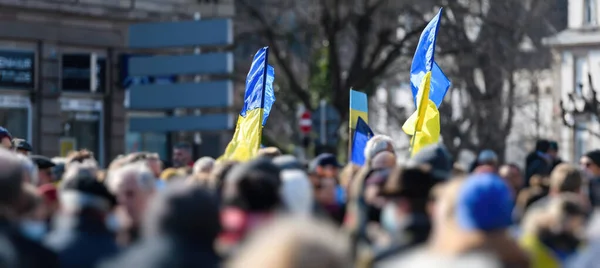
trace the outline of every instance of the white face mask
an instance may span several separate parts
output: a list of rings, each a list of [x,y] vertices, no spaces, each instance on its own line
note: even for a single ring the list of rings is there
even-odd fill
[[[383,208],[381,212],[381,217],[380,221],[382,226],[385,230],[391,234],[398,232],[400,227],[400,223],[399,223],[395,204],[391,203],[387,203]]]
[[[20,228],[22,233],[27,237],[33,240],[38,241],[42,240],[46,234],[47,232],[47,226],[46,222],[42,221],[27,220],[23,220],[20,224]]]
[[[120,230],[121,229],[121,225],[119,220],[115,213],[111,213],[106,217],[105,222],[107,229],[113,232],[116,232]]]

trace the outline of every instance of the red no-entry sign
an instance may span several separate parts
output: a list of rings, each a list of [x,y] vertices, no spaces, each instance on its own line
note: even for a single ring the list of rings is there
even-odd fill
[[[301,116],[299,123],[299,125],[300,129],[303,134],[308,134],[311,132],[312,128],[312,123],[311,114],[309,111],[305,111]]]

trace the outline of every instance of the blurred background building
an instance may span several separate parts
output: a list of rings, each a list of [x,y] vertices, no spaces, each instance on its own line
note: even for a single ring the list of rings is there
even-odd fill
[[[562,148],[564,159],[576,161],[587,151],[597,148],[600,144],[600,126],[598,122],[599,108],[596,94],[600,80],[600,31],[599,27],[600,2],[593,0],[570,0],[568,8],[568,28],[553,36],[546,39],[545,43],[551,47],[554,53],[555,91],[555,110],[557,114],[554,121],[554,128]]]
[[[126,97],[125,88],[133,82],[155,78],[129,77],[124,66],[127,62],[128,51],[126,50],[127,26],[134,22],[151,21],[192,20],[199,12],[203,18],[220,17],[232,17],[234,13],[233,0],[0,0],[0,125],[6,126],[14,136],[25,138],[31,142],[36,153],[52,156],[63,155],[72,149],[87,148],[95,152],[100,162],[104,164],[117,155],[132,150],[146,150],[160,152],[162,157],[167,157],[166,134],[127,133],[127,119],[130,115],[125,108]]]

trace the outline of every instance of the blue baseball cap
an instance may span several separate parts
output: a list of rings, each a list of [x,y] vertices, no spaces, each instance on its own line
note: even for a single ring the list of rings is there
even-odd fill
[[[461,187],[457,198],[456,211],[456,215],[459,226],[463,229],[471,231],[482,231],[487,232],[506,228],[511,226],[512,222],[512,211],[514,206],[513,197],[510,189],[506,183],[497,175],[493,173],[482,173],[469,176]]]

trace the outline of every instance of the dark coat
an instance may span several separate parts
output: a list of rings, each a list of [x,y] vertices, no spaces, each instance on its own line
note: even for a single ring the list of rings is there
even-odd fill
[[[57,255],[39,243],[28,238],[21,234],[21,232],[6,221],[0,221],[0,267],[20,267],[25,268],[44,267],[60,267]]]
[[[374,263],[379,263],[384,262],[391,258],[407,252],[407,251],[425,243],[429,237],[431,230],[431,221],[427,215],[415,215],[410,218],[399,233],[395,238],[391,246],[385,249],[375,252]]]
[[[533,175],[549,176],[555,164],[550,162],[534,152],[527,156],[525,171],[525,185],[526,187],[530,186],[530,180]]]
[[[114,234],[109,231],[102,220],[94,219],[91,217],[78,216],[80,217],[64,218],[57,220],[56,229],[49,234],[45,241],[46,245],[55,251],[58,255],[63,268],[78,268],[95,267],[98,263],[119,253],[119,248],[117,245]]]
[[[221,260],[214,250],[212,245],[203,243],[196,239],[179,239],[172,237],[163,237],[161,238],[144,239],[138,244],[134,246],[123,255],[110,261],[104,263],[99,267],[104,268],[191,268],[197,267],[208,268],[215,268],[220,267]]]

